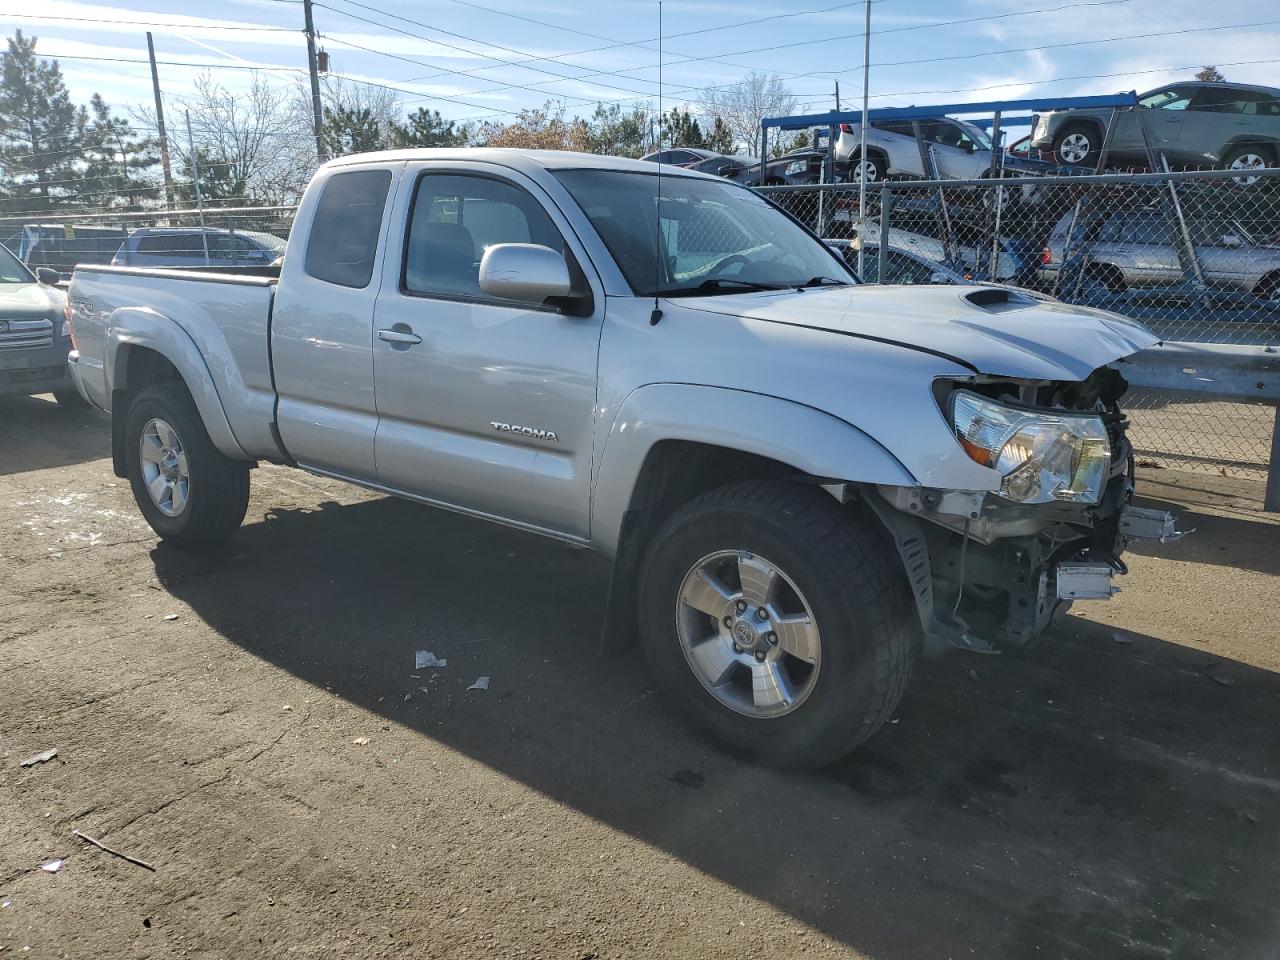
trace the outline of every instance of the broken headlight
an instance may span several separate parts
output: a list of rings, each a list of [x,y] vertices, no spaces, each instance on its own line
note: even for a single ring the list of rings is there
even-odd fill
[[[1000,496],[1019,503],[1044,503],[1059,501],[1093,504],[1099,503],[1110,471],[1111,446],[1100,416],[1028,409],[1002,404],[966,390],[953,393],[952,420],[959,442],[968,455],[979,464],[996,469],[1002,476]]]

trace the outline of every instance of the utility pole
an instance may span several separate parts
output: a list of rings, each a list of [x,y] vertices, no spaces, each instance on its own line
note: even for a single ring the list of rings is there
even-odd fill
[[[210,260],[208,236],[206,226],[198,162],[193,140],[189,109],[185,114],[192,180],[195,198],[197,206],[205,265],[209,264]]]
[[[149,30],[146,34],[155,106],[158,138],[160,144],[162,172],[167,206],[171,209],[176,206],[170,160],[170,155],[165,126],[162,98],[160,88],[152,33]]]
[[[303,0],[309,71],[312,106],[314,134],[318,161],[323,164],[326,160],[322,138],[322,111],[312,4],[312,0]]]
[[[839,83],[838,78],[835,82],[835,108],[838,113],[841,109],[841,104]]]
[[[862,108],[860,131],[860,145],[858,165],[859,175],[858,249],[857,266],[859,277],[863,274],[867,194],[866,167],[867,161],[866,150],[868,118],[871,21],[871,0],[864,0],[864,50]],[[888,242],[888,236],[881,235],[879,241],[882,247]]]

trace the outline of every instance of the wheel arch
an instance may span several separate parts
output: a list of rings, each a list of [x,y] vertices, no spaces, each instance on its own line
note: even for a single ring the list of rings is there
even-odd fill
[[[622,405],[605,442],[593,489],[591,516],[593,545],[614,560],[602,642],[604,649],[617,649],[636,632],[635,589],[639,567],[652,535],[666,517],[700,494],[735,481],[750,479],[777,479],[812,484],[833,480],[865,484],[915,485],[917,481],[904,466],[873,438],[845,421],[793,401],[731,389],[674,384],[654,384],[635,391]]]
[[[235,459],[250,459],[239,444],[231,427],[211,373],[198,347],[187,332],[164,316],[146,308],[130,308],[116,311],[111,317],[105,352],[108,391],[111,398],[113,468],[118,476],[124,477],[124,430],[129,404],[139,391],[154,383],[169,380],[180,380],[192,398],[213,444],[222,454]]]

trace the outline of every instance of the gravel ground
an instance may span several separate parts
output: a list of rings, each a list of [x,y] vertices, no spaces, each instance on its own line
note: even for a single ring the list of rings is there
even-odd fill
[[[895,719],[848,763],[820,775],[785,775],[744,766],[710,749],[673,719],[635,650],[604,658],[598,636],[608,570],[586,552],[274,467],[258,469],[247,524],[222,550],[192,556],[158,545],[110,468],[104,419],[64,413],[42,399],[0,399],[0,952],[27,957],[644,957],[1089,958],[1280,957],[1280,524],[1257,511],[1259,484],[1159,470],[1141,471],[1145,502],[1174,504],[1197,534],[1179,544],[1134,552],[1122,594],[1108,604],[1084,604],[1038,649],[991,658],[958,653],[922,665]],[[153,865],[153,872],[83,843],[73,829]],[[415,669],[417,649],[448,659],[446,668]],[[58,758],[24,770],[19,761],[50,747]],[[489,690],[467,690],[480,675],[492,677]]]

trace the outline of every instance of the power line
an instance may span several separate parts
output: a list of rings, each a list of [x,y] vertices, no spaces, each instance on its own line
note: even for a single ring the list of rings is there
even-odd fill
[[[197,30],[210,29],[240,31],[279,32],[301,32],[294,28],[262,25],[238,25],[192,24],[116,19],[22,14],[22,20],[41,20],[92,23],[97,24],[117,24],[133,26],[145,26],[174,29]]]

